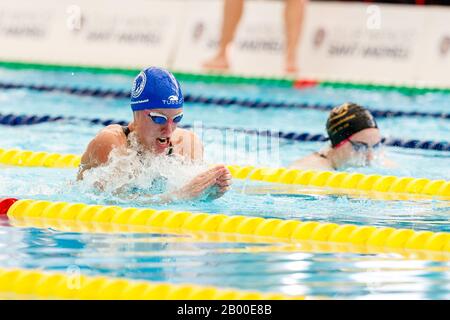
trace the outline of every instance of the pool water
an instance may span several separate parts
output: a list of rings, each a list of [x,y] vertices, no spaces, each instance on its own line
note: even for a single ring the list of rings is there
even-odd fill
[[[410,260],[398,254],[368,254],[313,252],[298,248],[282,251],[272,250],[274,243],[217,242],[155,233],[120,233],[114,234],[63,232],[51,229],[17,228],[4,219],[0,223],[0,267],[17,267],[62,270],[77,268],[83,273],[178,283],[193,283],[288,294],[336,298],[379,298],[450,299],[450,263],[446,261]],[[407,228],[437,232],[449,232],[450,202],[433,199],[417,200],[386,200],[324,193],[310,188],[299,188],[294,192],[281,185],[235,180],[231,191],[216,201],[194,201],[164,205],[150,204],[151,208],[198,212],[235,214],[273,218]],[[186,103],[183,123],[195,126],[205,145],[205,162],[276,167],[285,167],[295,160],[323,147],[323,142],[296,142],[272,138],[268,140],[254,135],[207,128],[211,126],[317,133],[323,134],[327,113],[323,111],[284,109],[250,109],[237,106],[227,107]],[[273,101],[290,101],[337,105],[347,101],[353,101],[373,109],[442,112],[450,110],[448,95],[437,93],[407,96],[394,92],[322,88],[297,89],[187,82],[181,82],[185,93],[209,96],[237,97]],[[120,199],[111,192],[98,193],[86,182],[75,182],[77,169],[18,168],[2,166],[1,170],[0,197],[11,197],[138,207],[149,207],[144,198]],[[131,113],[126,99],[85,97],[20,89],[16,90],[0,90],[0,113],[56,115],[123,120],[131,120]],[[2,126],[1,149],[16,148],[40,151],[81,154],[90,140],[103,127],[80,120],[66,121],[14,127]],[[398,164],[398,168],[388,169],[378,166],[348,170],[361,172],[450,180],[450,152],[385,147],[384,154]],[[21,71],[0,69],[0,82],[59,85],[127,90],[133,77],[118,75],[101,75],[88,73]],[[383,136],[410,139],[450,141],[450,119],[399,117],[377,120]],[[207,165],[189,166],[177,163],[159,164],[140,173],[137,186],[145,191],[149,184],[155,167],[173,176],[172,187],[186,182]],[[119,177],[117,183],[124,183]]]

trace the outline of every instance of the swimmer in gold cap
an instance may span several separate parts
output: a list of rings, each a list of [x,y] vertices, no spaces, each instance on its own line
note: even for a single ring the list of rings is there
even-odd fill
[[[336,170],[348,167],[363,166],[368,166],[372,164],[374,160],[382,160],[382,164],[386,166],[393,166],[394,163],[382,157],[382,139],[380,131],[374,118],[370,112],[363,107],[353,103],[345,103],[342,105],[334,108],[330,113],[326,126],[328,135],[331,145],[322,151],[316,152],[291,164],[289,168],[327,170]]]

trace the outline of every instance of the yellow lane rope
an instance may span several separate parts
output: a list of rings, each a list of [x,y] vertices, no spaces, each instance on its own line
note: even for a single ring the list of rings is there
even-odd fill
[[[378,175],[374,174],[368,175],[357,173],[322,171],[279,168],[259,168],[251,166],[237,166],[229,165],[228,167],[234,178],[276,183],[301,185],[314,187],[338,189],[341,193],[347,190],[355,190],[368,192],[389,193],[399,193],[417,195],[435,196],[445,200],[450,199],[450,182],[445,180],[432,180],[424,178],[401,177]],[[80,156],[69,154],[63,154],[17,150],[8,150],[0,149],[0,164],[20,166],[60,168],[74,168],[78,166],[80,162]]]
[[[113,278],[100,276],[95,277],[78,274],[69,274],[49,272],[43,272],[39,270],[15,269],[8,269],[0,268],[0,298],[5,299],[82,299],[97,300],[110,299],[133,300],[220,300],[224,299],[239,300],[305,299],[305,297],[297,296],[291,296],[275,293],[263,293],[255,291],[246,291],[188,284],[173,284],[161,282],[136,281],[124,278]]]
[[[374,246],[357,245],[350,243],[329,242],[305,240],[297,240],[293,242],[289,239],[253,235],[227,234],[214,232],[194,231],[137,225],[127,225],[107,223],[95,223],[54,219],[34,218],[11,219],[11,226],[22,228],[49,228],[63,232],[96,233],[108,234],[144,233],[156,235],[161,233],[164,237],[153,237],[146,239],[139,238],[138,242],[168,243],[240,243],[246,246],[241,248],[214,249],[219,253],[290,253],[294,252],[315,253],[337,253],[376,254],[395,254],[399,259],[437,261],[450,261],[450,253],[443,251],[429,251],[399,248],[389,248]],[[124,239],[129,244],[134,242],[133,237]]]
[[[169,210],[162,210],[131,208],[123,208],[115,206],[90,205],[79,203],[56,202],[28,200],[18,200],[9,208],[7,215],[14,222],[21,224],[31,221],[36,225],[42,227],[50,226],[55,223],[61,227],[73,225],[89,230],[95,224],[102,224],[107,226],[107,230],[112,230],[118,225],[127,228],[131,226],[146,226],[178,231],[208,232],[246,236],[249,235],[265,237],[271,237],[280,241],[294,242],[305,241],[315,241],[342,244],[348,244],[368,248],[381,248],[386,252],[402,249],[407,250],[419,250],[439,252],[448,254],[450,250],[450,233],[443,232],[417,231],[409,229],[398,229],[387,227],[340,225],[334,223],[304,222],[293,220],[271,219],[233,215],[180,212]]]

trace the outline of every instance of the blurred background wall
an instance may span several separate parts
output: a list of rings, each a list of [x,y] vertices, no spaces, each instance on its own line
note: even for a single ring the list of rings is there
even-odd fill
[[[203,62],[212,55],[217,46],[222,20],[222,0],[95,0],[66,0],[12,1],[0,0],[0,61],[128,68],[139,68],[150,65],[164,66],[176,71],[207,72],[202,67]],[[448,1],[401,1],[396,4],[374,1],[309,1],[301,35],[299,55],[300,69],[299,77],[313,78],[321,80],[337,80],[383,82],[396,82],[443,86],[449,86],[450,54],[450,7],[436,4],[447,4]],[[283,28],[283,1],[271,0],[247,0],[244,14],[231,50],[231,73],[258,76],[285,76],[282,66],[284,41]],[[411,5],[415,3],[426,5]]]

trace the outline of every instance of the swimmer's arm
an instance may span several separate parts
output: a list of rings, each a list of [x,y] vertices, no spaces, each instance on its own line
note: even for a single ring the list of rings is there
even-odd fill
[[[114,191],[113,195],[125,201],[133,200],[140,205],[158,205],[167,204],[176,201],[177,199],[175,194],[168,193],[162,194],[155,194],[141,195],[143,194],[138,195],[130,194],[124,186]]]
[[[122,137],[116,132],[110,129],[106,128],[97,134],[97,135],[89,144],[81,159],[80,166],[77,179],[80,180],[83,178],[83,172],[92,168],[94,168],[106,163],[112,150],[117,148],[121,152],[125,153],[126,149],[126,140]]]
[[[162,205],[172,203],[180,200],[180,195],[176,192],[169,192],[162,194],[154,194],[140,195],[136,196],[125,191],[122,187],[114,192],[114,195],[125,201],[135,200],[140,205]]]
[[[288,168],[289,169],[298,169],[303,167],[305,163],[304,159],[299,159],[289,165]]]
[[[208,195],[208,199],[211,200],[216,199],[224,195],[229,189],[231,185],[231,175],[228,169],[223,165],[217,165],[210,168],[204,172],[198,175],[188,183],[179,189],[159,195],[152,195],[140,196],[146,199],[143,204],[165,204],[178,201],[192,200],[202,196],[209,188],[214,187],[216,190]]]
[[[330,165],[328,160],[317,156],[317,154],[313,153],[290,164],[288,168],[291,169],[299,169],[304,170],[308,169],[313,170],[333,170],[332,166]]]

